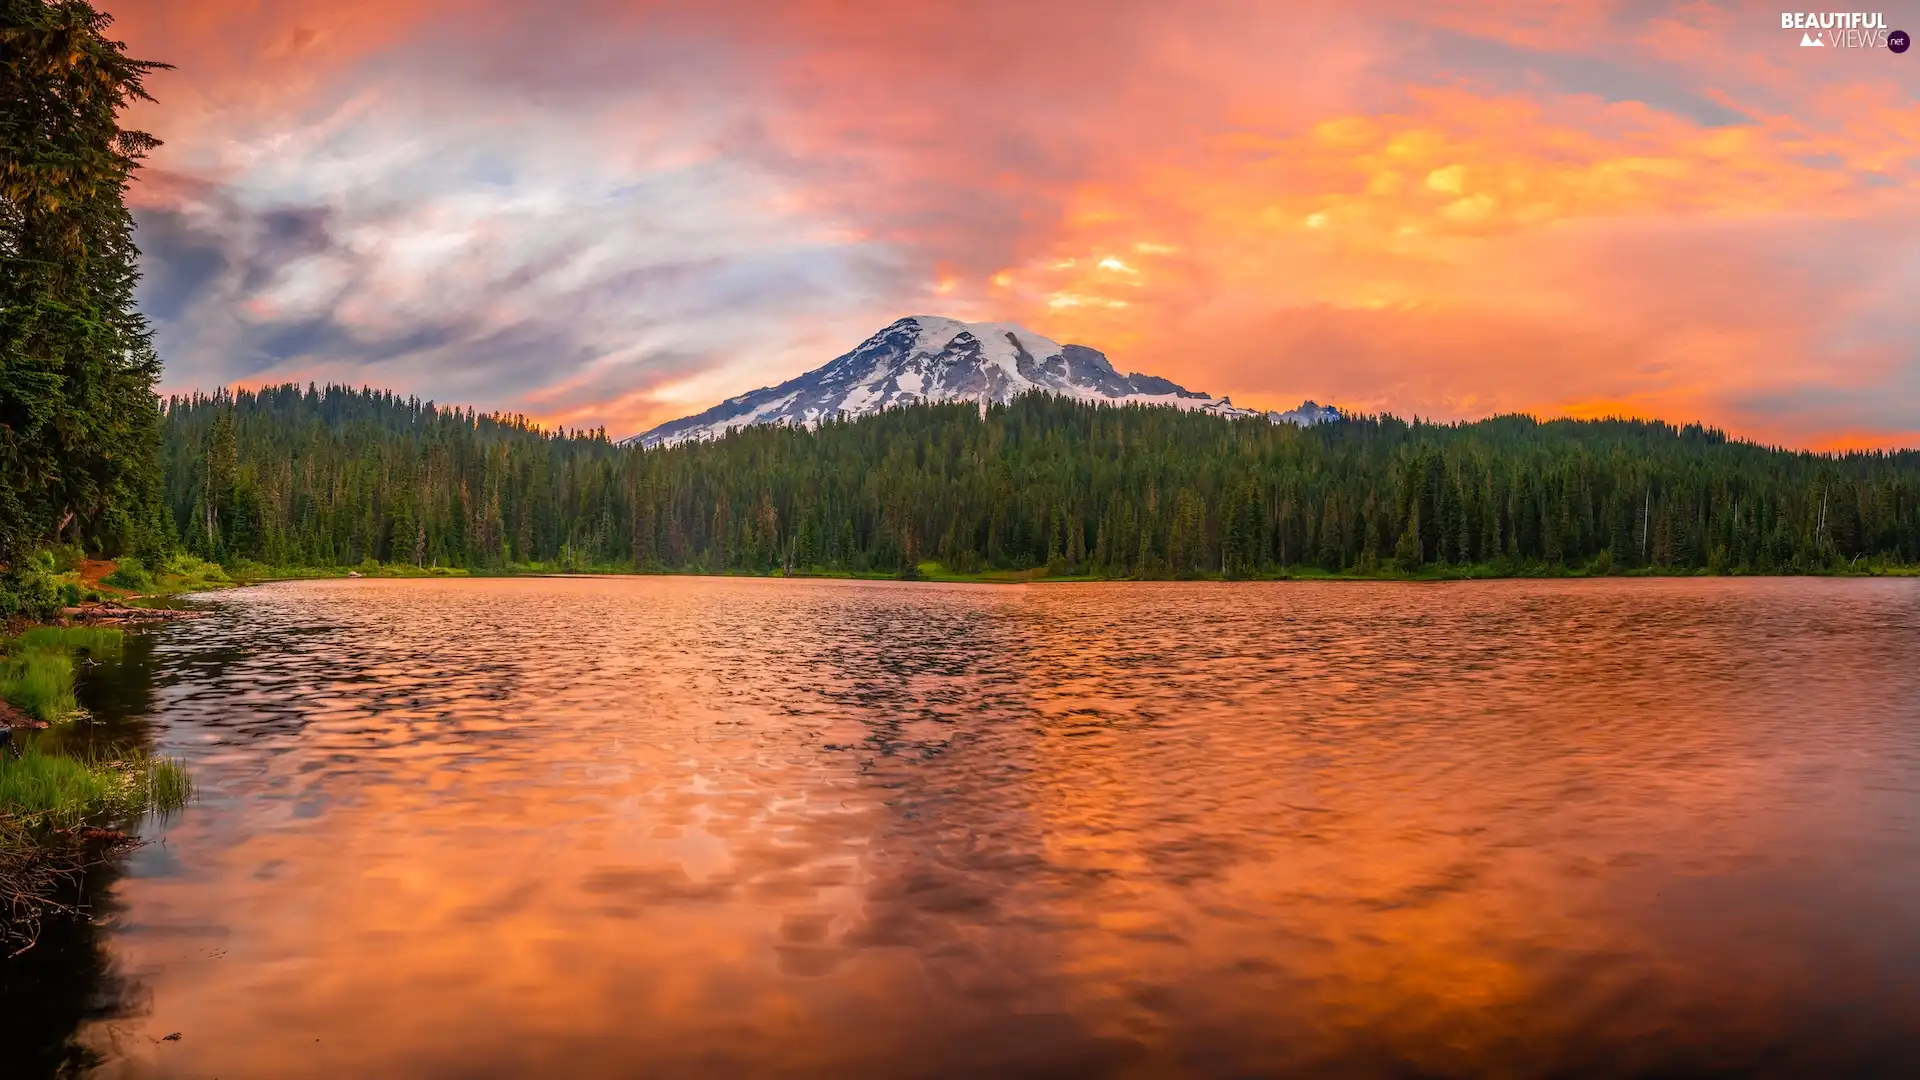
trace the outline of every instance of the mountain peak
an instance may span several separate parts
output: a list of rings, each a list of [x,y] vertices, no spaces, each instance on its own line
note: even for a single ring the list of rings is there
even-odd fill
[[[1033,357],[1055,355],[1062,351],[1061,344],[1016,324],[1001,322],[967,322],[936,315],[914,315],[901,318],[880,333],[905,329],[914,333],[916,346],[927,353],[938,353],[955,340],[964,336],[980,342],[987,357],[998,365],[1010,370],[1017,366],[1018,353],[1023,350]]]
[[[1003,404],[1022,393],[1039,391],[1097,403],[1175,406],[1226,416],[1266,416],[1276,421],[1310,424],[1338,418],[1337,411],[1307,403],[1299,410],[1264,414],[1234,407],[1228,400],[1189,390],[1157,376],[1118,373],[1102,353],[1087,347],[1057,342],[1010,322],[967,322],[937,315],[913,315],[898,319],[824,366],[783,383],[742,394],[701,413],[661,425],[630,440],[652,448],[719,436],[736,427],[771,423],[810,426],[838,415],[861,416],[895,406],[927,402],[968,401]]]

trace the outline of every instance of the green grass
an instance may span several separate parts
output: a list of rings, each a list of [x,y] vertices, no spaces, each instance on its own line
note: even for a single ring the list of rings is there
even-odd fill
[[[31,627],[13,640],[13,646],[23,650],[43,650],[84,651],[95,657],[118,656],[122,650],[125,636],[122,630],[110,627],[70,626]]]
[[[314,567],[271,565],[241,559],[227,568],[228,579],[205,587],[219,587],[279,581],[344,578],[351,572],[366,577],[393,578],[408,578],[468,576],[468,569],[442,566],[421,567],[406,563],[380,563],[368,561],[359,564],[328,567]]]
[[[0,760],[0,806],[12,815],[56,825],[73,824],[118,804],[128,794],[122,775],[93,767],[91,763],[57,754],[44,754],[32,747],[19,758]]]
[[[63,652],[43,650],[29,650],[10,654],[0,661],[0,697],[35,719],[51,723],[64,718],[76,710],[71,656]]]
[[[564,562],[512,562],[499,567],[422,567],[372,562],[326,567],[271,565],[242,560],[225,567],[186,555],[174,555],[147,597],[275,581],[341,578],[352,572],[368,578],[479,577],[568,574],[574,575],[719,576],[783,577],[782,571],[691,566],[637,568],[629,564],[590,565]],[[1404,570],[1390,561],[1330,571],[1314,565],[1295,563],[1282,568],[1270,568],[1234,579],[1266,581],[1444,581],[1512,578],[1659,577],[1739,576],[1742,571],[1699,568],[1614,568],[1597,559],[1578,565],[1531,563],[1509,557],[1478,564],[1428,564]],[[1142,580],[1225,580],[1218,571],[1174,575],[1161,572],[1142,577],[1101,575],[1083,567],[1078,573],[1049,573],[1047,568],[956,570],[936,561],[922,561],[915,580],[998,585],[1071,582],[1122,582]],[[898,580],[903,576],[897,569],[795,568],[792,578]],[[1799,574],[1833,576],[1920,576],[1920,567],[1895,567],[1863,562],[1857,566],[1801,569]]]
[[[35,719],[50,723],[65,719],[77,710],[74,688],[73,652],[82,651],[91,656],[118,656],[124,644],[123,631],[111,628],[81,627],[34,627],[6,643],[6,655],[0,658],[0,697]]]
[[[31,744],[19,759],[0,754],[0,813],[24,822],[60,828],[108,817],[124,817],[149,810],[168,811],[184,805],[192,796],[192,783],[182,766],[176,761],[135,756],[88,760],[43,752]]]
[[[163,812],[180,808],[190,801],[194,792],[193,783],[183,764],[173,759],[146,759],[146,809]]]
[[[925,560],[917,565],[919,580],[938,582],[971,583],[1016,584],[1040,580],[1048,578],[1045,567],[1021,570],[989,569],[973,572],[965,572],[953,570],[938,562]],[[1085,575],[1071,577],[1070,580],[1090,580]],[[1058,575],[1055,580],[1063,579],[1065,575]],[[886,576],[900,577],[897,573]]]

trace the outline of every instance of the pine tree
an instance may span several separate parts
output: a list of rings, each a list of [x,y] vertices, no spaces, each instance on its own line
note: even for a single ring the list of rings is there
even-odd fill
[[[0,562],[59,535],[100,548],[145,542],[138,534],[158,493],[159,416],[152,390],[159,371],[149,328],[133,302],[138,255],[124,195],[131,177],[157,140],[119,125],[119,114],[134,100],[147,100],[144,78],[165,65],[131,59],[106,33],[111,19],[80,0],[0,0],[0,308]]]
[[[1340,569],[1343,561],[1344,542],[1338,507],[1338,499],[1330,494],[1324,502],[1319,532],[1317,561],[1322,568],[1331,571]]]

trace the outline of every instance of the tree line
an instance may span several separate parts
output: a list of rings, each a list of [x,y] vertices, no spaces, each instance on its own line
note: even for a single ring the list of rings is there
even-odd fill
[[[1715,429],[1626,420],[1542,422],[1519,415],[1453,425],[1364,416],[1309,428],[1151,408],[1098,406],[1034,394],[1004,406],[918,405],[808,429],[761,427],[682,447],[649,450],[610,442],[604,431],[546,431],[520,417],[474,413],[368,389],[287,386],[171,398],[163,405],[165,499],[179,544],[208,559],[319,567],[374,561],[483,569],[530,565],[651,571],[909,573],[928,560],[960,573],[996,569],[1122,577],[1256,576],[1311,571],[1366,573],[1473,567],[1495,572],[1670,570],[1736,573],[1807,573],[1920,564],[1920,453],[1793,453],[1733,440]]]

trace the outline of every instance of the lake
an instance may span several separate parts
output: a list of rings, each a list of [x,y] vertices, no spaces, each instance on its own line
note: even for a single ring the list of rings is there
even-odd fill
[[[105,736],[138,739],[189,762],[201,795],[95,886],[99,922],[52,933],[37,962],[66,981],[10,1022],[15,1042],[93,1055],[99,1077],[1375,1076],[1911,1075],[1920,1035],[1920,580],[1651,580],[982,586],[696,578],[513,578],[286,583],[210,595],[214,616],[154,631],[82,686]]]

